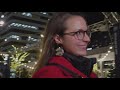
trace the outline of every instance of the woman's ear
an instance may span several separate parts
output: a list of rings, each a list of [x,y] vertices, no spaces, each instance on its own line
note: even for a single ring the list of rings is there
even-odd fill
[[[60,35],[56,34],[54,37],[55,42],[58,44],[62,44],[62,37]]]

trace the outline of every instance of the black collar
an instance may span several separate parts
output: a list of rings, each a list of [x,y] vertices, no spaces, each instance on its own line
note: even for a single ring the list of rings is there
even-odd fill
[[[91,72],[93,68],[93,66],[96,62],[96,58],[88,58],[80,56],[78,57],[69,53],[64,52],[66,53],[63,54],[63,58],[64,57],[76,68],[81,72],[82,72],[89,77]]]

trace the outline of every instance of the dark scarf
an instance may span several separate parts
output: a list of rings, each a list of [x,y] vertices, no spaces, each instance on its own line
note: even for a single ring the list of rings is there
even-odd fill
[[[63,57],[64,57],[76,68],[81,72],[88,76],[89,77],[91,72],[93,68],[93,64],[97,63],[96,62],[96,58],[88,58],[80,56],[78,57],[76,56],[65,52],[63,55]]]

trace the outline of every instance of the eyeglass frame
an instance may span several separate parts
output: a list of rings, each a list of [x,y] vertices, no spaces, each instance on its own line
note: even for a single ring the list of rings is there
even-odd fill
[[[85,36],[85,32],[87,34],[90,39],[91,37],[91,31],[92,30],[88,29],[85,31],[81,29],[79,29],[79,30],[75,32],[63,33],[63,35],[68,35],[72,36],[77,37],[77,40],[81,32],[83,35],[80,39],[83,39]]]

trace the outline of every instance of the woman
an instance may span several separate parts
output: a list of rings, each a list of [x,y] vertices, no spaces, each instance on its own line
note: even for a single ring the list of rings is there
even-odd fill
[[[96,76],[92,71],[93,65],[95,62],[95,60],[90,59],[83,57],[85,56],[87,51],[86,50],[88,43],[89,45],[90,39],[90,31],[88,28],[87,23],[83,15],[79,13],[80,14],[69,12],[59,12],[50,19],[47,25],[47,27],[45,31],[45,35],[42,46],[42,52],[36,69],[35,72],[32,77],[35,78],[96,78]]]

